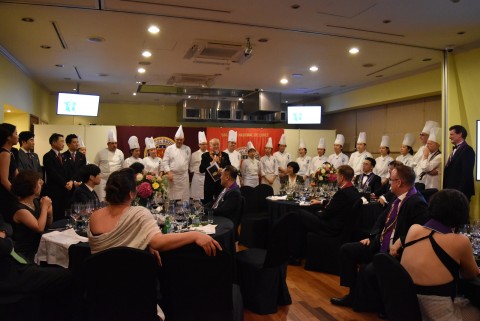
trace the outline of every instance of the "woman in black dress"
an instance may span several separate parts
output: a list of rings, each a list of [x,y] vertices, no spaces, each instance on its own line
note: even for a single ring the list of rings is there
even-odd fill
[[[14,198],[11,193],[11,182],[18,172],[15,158],[11,152],[12,147],[18,143],[18,136],[16,128],[14,125],[7,123],[2,123],[0,126],[0,214],[5,216],[11,206],[14,202]]]

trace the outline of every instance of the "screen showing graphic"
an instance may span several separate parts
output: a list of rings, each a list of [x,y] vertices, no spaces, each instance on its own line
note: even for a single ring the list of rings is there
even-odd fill
[[[60,115],[85,116],[98,116],[99,96],[95,95],[71,94],[67,93],[59,93],[58,95],[57,114]]]
[[[287,124],[321,124],[321,106],[288,106],[287,110],[288,118]]]

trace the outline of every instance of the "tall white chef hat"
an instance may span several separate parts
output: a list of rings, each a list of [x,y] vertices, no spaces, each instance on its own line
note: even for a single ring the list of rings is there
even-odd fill
[[[108,140],[109,144],[111,142],[117,142],[117,138],[116,131],[115,129],[110,129],[108,133]]]
[[[273,148],[272,138],[270,137],[269,137],[267,142],[265,146],[265,148]]]
[[[302,148],[306,148],[306,146],[303,139],[301,137],[300,139],[298,148],[300,149]]]
[[[146,137],[145,140],[146,149],[151,149],[156,148],[156,147],[153,137]]]
[[[285,134],[282,134],[281,138],[280,139],[278,144],[281,145],[286,145],[286,138]]]
[[[385,135],[383,135],[381,140],[380,147],[389,147],[390,143],[390,139],[389,136]]]
[[[403,140],[402,145],[404,145],[412,147],[415,140],[415,136],[411,133],[406,133]]]
[[[86,147],[82,138],[80,137],[82,136],[77,135],[78,141],[78,145],[79,143],[78,147],[80,148],[84,148]]]
[[[438,122],[430,120],[427,120],[423,129],[422,128],[422,133],[430,134],[431,129],[434,127],[439,127],[439,126]]]
[[[207,139],[204,131],[199,131],[198,134],[198,142],[199,144],[206,143],[207,143]]]
[[[228,140],[226,141],[231,142],[235,142],[236,144],[237,140],[237,132],[232,130],[229,130],[228,135]]]
[[[334,144],[337,144],[343,146],[345,142],[345,139],[343,135],[341,134],[337,134]]]
[[[327,148],[325,146],[325,140],[324,138],[320,138],[319,141],[317,148],[323,149]]]
[[[366,144],[367,142],[366,132],[360,132],[357,140],[357,144]]]
[[[439,127],[433,127],[432,129],[431,127],[430,133],[428,139],[430,141],[437,142],[435,143],[441,144],[441,128]]]
[[[138,139],[136,136],[131,136],[128,140],[129,149],[131,150],[135,149],[139,149],[140,147]]]
[[[251,150],[252,149],[254,149],[256,152],[256,150],[252,142],[250,140],[247,144],[247,152]]]
[[[184,138],[184,134],[182,125],[180,125],[174,137],[175,138],[183,139]]]

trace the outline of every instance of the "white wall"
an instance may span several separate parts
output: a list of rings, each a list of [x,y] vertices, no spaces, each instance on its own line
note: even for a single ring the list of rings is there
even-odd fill
[[[326,146],[326,151],[325,155],[329,155],[333,153],[333,145],[335,140],[336,134],[336,130],[313,130],[291,129],[285,129],[284,132],[286,136],[287,144],[286,150],[292,155],[293,159],[296,159],[298,156],[298,149],[300,138],[303,138],[307,148],[307,155],[312,157],[317,156],[317,149],[318,143],[320,138],[324,138]]]

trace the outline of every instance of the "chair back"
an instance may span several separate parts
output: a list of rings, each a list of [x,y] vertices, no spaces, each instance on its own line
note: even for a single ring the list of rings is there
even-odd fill
[[[245,210],[244,208],[245,213],[249,213],[256,212],[257,206],[257,199],[254,188],[250,186],[243,186],[240,188],[241,194],[245,199],[246,203],[245,204]]]
[[[289,229],[292,224],[295,215],[289,212],[274,224],[272,230],[267,247],[267,250],[265,260],[263,267],[276,267],[281,265],[287,262],[289,258]]]
[[[145,251],[124,247],[116,247],[95,254],[86,259],[84,264],[85,288],[84,294],[87,312],[87,319],[92,321],[109,320],[125,321],[130,320],[159,321],[160,319],[157,314],[157,267],[154,257]]]
[[[438,189],[434,188],[428,188],[430,189],[425,189],[419,192],[421,192],[421,193],[425,199],[428,204],[430,198],[437,192],[438,192]]]
[[[268,204],[266,198],[266,197],[271,196],[275,193],[274,192],[273,188],[269,185],[265,184],[258,184],[254,189],[255,194],[257,199],[257,211],[260,212],[266,212],[268,209]]]
[[[383,253],[378,253],[373,258],[373,262],[380,285],[380,289],[386,312],[389,321],[421,321],[422,319],[414,284],[409,274],[398,261],[398,260],[387,254]]]

